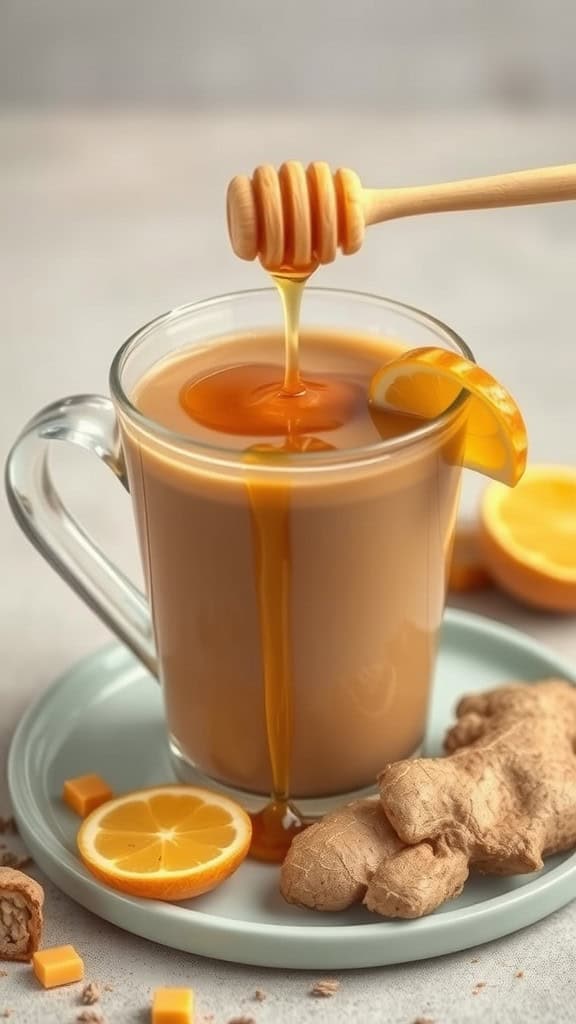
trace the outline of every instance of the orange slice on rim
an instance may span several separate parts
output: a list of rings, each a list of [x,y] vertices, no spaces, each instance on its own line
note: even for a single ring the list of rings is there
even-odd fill
[[[372,378],[369,391],[369,402],[377,408],[406,413],[426,419],[435,418],[449,408],[462,389],[468,391],[467,420],[463,465],[511,486],[515,485],[524,473],[527,451],[527,433],[522,415],[514,399],[504,387],[486,371],[457,353],[439,348],[417,348],[409,351],[385,365]]]
[[[252,832],[251,820],[244,810],[228,798],[200,788],[172,785],[129,793],[100,806],[84,820],[77,837],[78,848],[83,862],[94,875],[115,889],[137,896],[165,900],[184,900],[207,892],[231,875],[248,853]]]

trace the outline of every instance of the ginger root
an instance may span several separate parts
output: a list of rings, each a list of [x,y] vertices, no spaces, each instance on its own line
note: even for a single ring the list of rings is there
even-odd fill
[[[324,911],[341,911],[363,900],[370,879],[384,857],[391,857],[404,847],[384,816],[378,797],[357,800],[339,809],[308,828],[294,839],[281,870],[281,893],[288,902]]]
[[[544,856],[576,846],[576,688],[563,681],[549,680],[531,684],[513,684],[482,694],[464,697],[457,709],[457,722],[445,738],[447,757],[402,761],[388,765],[379,776],[380,802],[359,800],[328,816],[294,840],[281,872],[281,892],[288,901],[323,910],[340,910],[362,900],[370,910],[390,917],[415,918],[430,912],[460,893],[472,866],[480,872],[506,875],[539,870]]]

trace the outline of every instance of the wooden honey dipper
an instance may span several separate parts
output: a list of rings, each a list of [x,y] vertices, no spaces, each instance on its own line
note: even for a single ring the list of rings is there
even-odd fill
[[[576,164],[546,167],[487,177],[424,186],[382,189],[364,189],[355,171],[339,168],[334,174],[325,162],[313,162],[306,169],[298,161],[287,161],[277,170],[270,165],[257,166],[252,178],[237,175],[230,183],[227,195],[228,230],[234,252],[242,259],[252,260],[259,256],[264,268],[277,270],[284,266],[305,272],[316,265],[334,261],[339,247],[344,254],[352,254],[362,246],[366,226],[396,218],[427,213],[524,205],[576,199]]]

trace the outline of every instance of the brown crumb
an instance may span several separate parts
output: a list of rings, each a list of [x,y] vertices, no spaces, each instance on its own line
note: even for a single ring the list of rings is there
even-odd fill
[[[486,987],[487,983],[485,982],[477,982],[474,987],[473,991],[472,992],[473,995],[477,995]]]
[[[0,816],[0,834],[4,834],[8,833],[13,834],[18,834],[18,830],[15,822],[13,818],[11,817],[4,818]]]
[[[79,1024],[104,1024],[104,1019],[98,1010],[86,1009],[79,1013],[76,1019]]]
[[[113,986],[110,985],[110,984],[106,984],[103,986],[103,990],[106,992],[113,992],[114,990]]]
[[[258,1002],[264,1002],[268,996],[264,990],[257,988],[254,993],[254,999]]]
[[[0,970],[0,977],[6,977],[8,976],[8,972],[4,970]]]
[[[0,1012],[0,1017],[3,1018],[8,1018],[12,1015],[13,1011],[10,1009],[5,1009],[4,1011]]]
[[[414,1020],[413,1024],[435,1024],[435,1021],[430,1018],[419,1017]]]
[[[229,1019],[228,1024],[256,1024],[255,1018],[251,1016],[242,1015],[244,1016],[237,1016]]]
[[[90,981],[84,988],[81,994],[81,1002],[85,1005],[93,1005],[99,1001],[100,997],[100,987],[95,983]]]
[[[322,979],[314,984],[310,990],[310,994],[315,997],[331,997],[337,993],[340,987],[340,982],[334,979]]]
[[[524,971],[522,970],[518,970],[515,975],[515,977],[519,979],[524,978]]]

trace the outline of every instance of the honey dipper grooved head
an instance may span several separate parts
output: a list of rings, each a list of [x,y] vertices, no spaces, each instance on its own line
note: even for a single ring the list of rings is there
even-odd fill
[[[227,216],[229,235],[234,252],[242,259],[252,260],[259,256],[264,268],[274,271],[284,267],[303,271],[333,261],[339,248],[347,255],[361,248],[365,230],[362,186],[356,173],[347,169],[339,169],[333,174],[325,162],[313,162],[305,169],[298,161],[287,161],[277,170],[269,164],[257,167],[251,179],[244,175],[236,176],[229,184],[227,195]]]

